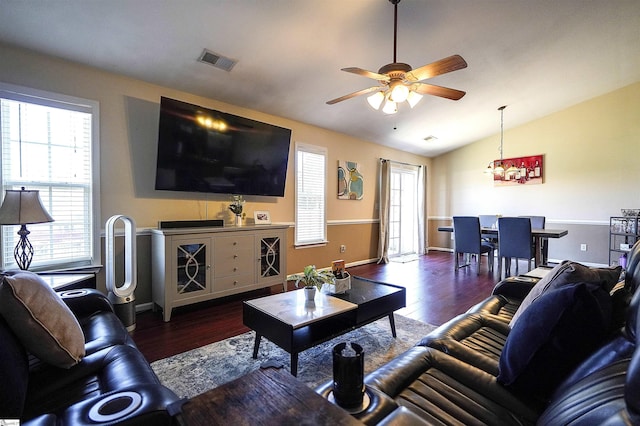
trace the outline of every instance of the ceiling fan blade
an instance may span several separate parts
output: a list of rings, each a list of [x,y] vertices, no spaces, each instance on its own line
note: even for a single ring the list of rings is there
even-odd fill
[[[331,105],[335,104],[342,101],[347,100],[351,98],[370,93],[376,91],[382,90],[386,87],[380,86],[375,86],[373,87],[372,87],[355,92],[351,93],[335,99],[326,102],[326,104]]]
[[[433,85],[429,84],[421,83],[411,87],[418,93],[425,95],[425,94],[437,96],[453,100],[458,100],[462,98],[466,93],[466,92],[454,89]]]
[[[380,81],[388,81],[391,79],[386,75],[376,73],[356,67],[350,67],[341,69],[343,71],[356,74],[362,76]]]
[[[459,55],[453,55],[413,70],[406,74],[406,78],[412,81],[421,81],[440,75],[454,71],[466,68],[468,63]]]

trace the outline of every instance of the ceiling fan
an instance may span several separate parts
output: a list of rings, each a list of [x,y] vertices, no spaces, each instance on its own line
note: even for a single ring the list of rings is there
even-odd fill
[[[415,69],[405,63],[400,63],[396,61],[397,43],[397,6],[400,0],[389,0],[394,6],[394,44],[393,63],[382,66],[377,73],[355,67],[343,68],[342,71],[353,73],[358,75],[377,80],[379,85],[360,90],[326,102],[330,105],[362,95],[374,93],[366,99],[374,109],[378,110],[382,104],[386,100],[383,111],[388,114],[397,113],[397,104],[406,100],[412,108],[416,105],[425,94],[437,96],[453,100],[459,100],[465,95],[464,91],[428,84],[423,81],[443,74],[462,69],[468,67],[466,62],[460,55],[454,55]]]

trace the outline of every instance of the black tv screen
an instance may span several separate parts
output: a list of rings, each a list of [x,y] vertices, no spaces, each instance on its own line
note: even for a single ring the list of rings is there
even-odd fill
[[[271,196],[283,197],[284,193],[291,134],[292,130],[162,97],[160,108],[158,145],[155,190],[164,190]]]

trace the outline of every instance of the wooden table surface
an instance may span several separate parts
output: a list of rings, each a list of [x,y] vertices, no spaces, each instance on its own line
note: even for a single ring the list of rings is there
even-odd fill
[[[224,425],[232,426],[254,425],[363,425],[340,407],[331,403],[285,371],[271,368],[257,370],[189,400],[182,407],[182,412],[177,419],[179,424],[187,426],[201,426]]]

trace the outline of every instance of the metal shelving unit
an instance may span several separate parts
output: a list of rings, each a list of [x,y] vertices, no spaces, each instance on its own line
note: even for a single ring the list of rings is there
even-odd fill
[[[622,217],[610,217],[609,248],[609,265],[620,265],[620,257],[627,253],[630,249],[640,237],[640,230],[639,226],[640,222],[640,217],[636,216],[626,216]]]

